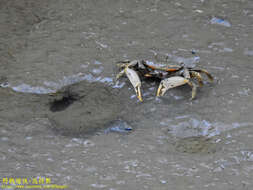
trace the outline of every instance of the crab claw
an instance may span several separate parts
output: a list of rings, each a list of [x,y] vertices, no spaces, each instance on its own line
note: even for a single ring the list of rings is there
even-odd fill
[[[135,90],[137,97],[141,102],[143,101],[140,88],[141,87],[141,83],[140,79],[138,75],[134,70],[127,67],[124,70],[125,73],[133,86]]]
[[[192,99],[194,99],[196,95],[196,91],[197,87],[194,83],[191,82],[187,79],[183,77],[178,76],[174,76],[174,77],[167,78],[161,81],[161,82],[158,88],[157,92],[157,96],[163,96],[167,90],[168,90],[172,88],[186,84],[190,85],[192,88]]]

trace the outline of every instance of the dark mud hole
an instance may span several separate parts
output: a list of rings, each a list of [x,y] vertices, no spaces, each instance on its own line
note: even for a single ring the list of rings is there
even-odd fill
[[[68,94],[63,96],[62,98],[58,100],[54,100],[51,102],[50,103],[50,111],[55,112],[62,111],[68,108],[73,102],[78,100],[79,98],[75,95],[70,92],[68,92]]]

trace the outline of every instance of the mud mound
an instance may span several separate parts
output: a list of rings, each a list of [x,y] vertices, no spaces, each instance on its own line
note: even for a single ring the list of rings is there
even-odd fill
[[[119,113],[120,107],[118,98],[112,88],[105,86],[100,83],[92,83],[82,82],[77,84],[66,87],[62,89],[55,95],[53,95],[50,101],[50,112],[48,116],[50,120],[53,124],[53,129],[61,134],[66,135],[81,135],[88,132],[92,132],[96,130],[105,126],[105,124],[115,119]]]

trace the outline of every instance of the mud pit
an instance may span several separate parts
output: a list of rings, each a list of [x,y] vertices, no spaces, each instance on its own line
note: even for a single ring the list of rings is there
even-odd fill
[[[89,132],[93,132],[104,127],[110,122],[120,117],[120,111],[123,106],[120,103],[117,94],[113,94],[113,89],[107,87],[100,83],[86,83],[82,82],[68,87],[63,88],[59,93],[58,97],[54,97],[50,102],[50,110],[53,112],[49,115],[49,119],[54,123],[54,128],[58,133],[68,135],[75,135],[75,136],[87,134]]]

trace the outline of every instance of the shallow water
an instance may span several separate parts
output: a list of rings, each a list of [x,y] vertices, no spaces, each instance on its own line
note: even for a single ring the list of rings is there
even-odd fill
[[[0,156],[0,177],[50,177],[55,184],[66,184],[71,189],[106,189],[110,190],[127,189],[253,189],[252,163],[253,159],[252,79],[253,39],[253,3],[249,0],[227,0],[211,1],[207,0],[139,1],[119,1],[111,0],[103,1],[61,0],[57,1],[1,0],[0,5],[0,81],[1,85],[0,136],[1,147]],[[81,81],[94,84],[94,92],[101,86],[94,83],[100,83],[115,94],[119,94],[117,103],[107,98],[112,105],[121,103],[123,107],[116,118],[112,118],[112,125],[106,124],[94,133],[78,135],[62,135],[52,129],[47,95],[66,85],[76,84]],[[130,84],[124,77],[115,83],[116,62],[125,59],[143,59],[153,62],[185,63],[206,69],[215,76],[215,83],[205,82],[205,86],[198,90],[196,100],[190,101],[190,88],[186,86],[168,91],[163,98],[155,98],[156,83],[143,83],[144,103],[139,103]],[[122,126],[128,126],[132,129],[125,132]]]

